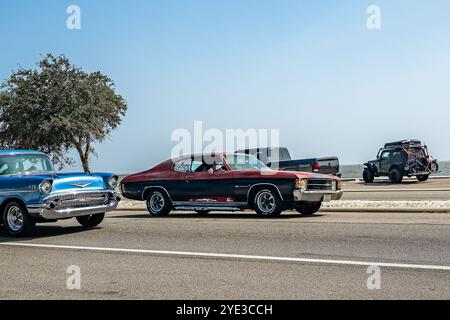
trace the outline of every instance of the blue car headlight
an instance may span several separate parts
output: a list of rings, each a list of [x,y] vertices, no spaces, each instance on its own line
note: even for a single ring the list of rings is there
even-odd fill
[[[115,176],[108,178],[108,185],[113,189],[115,189],[117,187],[118,183],[118,178]]]
[[[51,180],[44,180],[39,186],[39,191],[44,194],[48,194],[52,191],[53,183]]]

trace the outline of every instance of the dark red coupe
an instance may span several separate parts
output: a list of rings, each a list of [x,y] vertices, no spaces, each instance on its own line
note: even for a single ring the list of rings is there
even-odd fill
[[[278,216],[282,211],[294,209],[304,215],[311,215],[319,211],[323,201],[339,200],[342,196],[341,183],[340,179],[334,176],[309,173],[281,171],[273,171],[255,157],[243,154],[214,154],[212,155],[195,155],[183,157],[166,161],[152,169],[126,177],[121,183],[121,189],[124,197],[135,200],[146,201],[148,210],[152,216],[166,216],[173,210],[182,210],[195,211],[201,214],[206,214],[212,211],[239,211],[247,209],[255,210],[260,216]]]

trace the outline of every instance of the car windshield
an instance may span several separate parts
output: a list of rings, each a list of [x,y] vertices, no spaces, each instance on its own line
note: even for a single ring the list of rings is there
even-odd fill
[[[10,155],[0,156],[0,176],[13,175],[27,175],[45,173],[53,173],[54,171],[53,167],[50,162],[47,156],[43,155],[37,155],[24,154],[20,155]]]
[[[268,167],[262,162],[255,157],[250,155],[230,155],[226,156],[226,158],[227,163],[228,163],[232,170],[272,170]]]

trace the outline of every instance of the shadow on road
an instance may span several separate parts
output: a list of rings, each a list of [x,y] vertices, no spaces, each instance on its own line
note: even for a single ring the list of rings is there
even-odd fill
[[[31,236],[18,238],[10,236],[7,232],[4,226],[0,226],[0,242],[19,242],[31,240],[48,238],[87,232],[90,230],[96,230],[101,229],[101,227],[93,228],[88,230],[80,226],[65,226],[49,225],[37,224],[34,232]]]
[[[277,217],[261,217],[255,214],[249,213],[245,214],[241,213],[240,214],[226,213],[214,213],[206,215],[201,215],[194,213],[173,213],[168,216],[164,217],[153,217],[148,214],[139,213],[139,214],[116,215],[108,217],[110,219],[118,219],[116,218],[125,219],[165,219],[169,220],[174,219],[212,219],[210,220],[219,219],[225,219],[234,220],[241,219],[267,221],[292,219],[313,218],[317,218],[323,215],[317,214],[313,216],[303,216],[299,214],[289,213],[281,215]]]

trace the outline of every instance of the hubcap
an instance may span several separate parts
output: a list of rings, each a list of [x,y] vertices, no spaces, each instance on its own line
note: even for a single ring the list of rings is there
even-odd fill
[[[165,205],[165,200],[162,194],[158,192],[152,195],[149,200],[149,205],[150,209],[154,212],[158,212],[162,210]]]
[[[9,227],[12,231],[17,232],[21,230],[23,226],[24,218],[21,208],[15,206],[8,208],[7,217],[7,222]]]
[[[268,214],[272,213],[275,209],[276,207],[276,203],[275,198],[272,193],[268,191],[264,191],[259,194],[257,198],[257,205],[259,210],[264,214]]]

